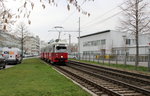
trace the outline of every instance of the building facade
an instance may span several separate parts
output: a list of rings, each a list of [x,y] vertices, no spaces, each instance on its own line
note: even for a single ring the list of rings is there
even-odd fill
[[[40,51],[40,39],[37,35],[36,37],[31,36],[27,36],[26,39],[27,40],[24,40],[23,48],[24,47],[23,53],[29,55],[39,55]],[[12,35],[6,32],[3,32],[1,29],[0,31],[0,47],[13,47],[21,49],[21,42],[19,37]]]
[[[44,41],[41,41],[40,46],[40,48],[44,48],[44,47],[48,46],[48,43]]]
[[[24,54],[31,55],[31,56],[35,55],[39,55],[40,53],[40,38],[38,36],[34,37],[33,36],[29,36],[25,38],[27,38],[27,40],[25,40],[24,45]]]
[[[131,54],[136,54],[136,52],[135,35],[128,33],[120,32],[112,30],[108,30],[100,32],[99,32],[82,36],[80,38],[80,53],[86,54],[99,53],[103,55],[106,54],[126,54],[124,53]],[[143,34],[139,35],[139,54],[147,54],[149,52],[150,42],[150,36],[147,34]]]
[[[12,47],[21,48],[21,43],[19,38],[6,32],[3,32],[1,29],[0,32],[0,47]]]

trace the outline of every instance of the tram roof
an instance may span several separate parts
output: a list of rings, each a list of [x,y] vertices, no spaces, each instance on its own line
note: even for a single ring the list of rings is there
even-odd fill
[[[61,40],[57,42],[56,41],[49,44],[52,45],[63,44],[68,45],[68,43],[67,42],[62,40],[61,42]]]

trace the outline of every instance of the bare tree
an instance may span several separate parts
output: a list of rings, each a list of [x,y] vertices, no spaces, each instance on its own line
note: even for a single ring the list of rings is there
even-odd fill
[[[17,26],[16,33],[19,38],[20,38],[21,46],[21,53],[23,57],[23,54],[24,52],[23,53],[24,49],[26,50],[24,47],[25,42],[27,41],[30,34],[28,30],[26,25],[22,22]]]
[[[4,22],[1,23],[4,25],[3,28],[3,29],[7,29],[6,28],[7,25],[3,23],[5,22],[6,23],[5,21],[8,21],[8,18],[10,18],[14,17],[14,21],[15,21],[20,18],[23,17],[23,18],[27,18],[28,20],[28,24],[31,24],[31,22],[29,18],[32,11],[37,4],[41,4],[41,8],[45,9],[48,4],[51,6],[56,7],[58,6],[58,2],[60,1],[56,0],[37,0],[39,1],[31,0],[21,0],[21,3],[20,0],[14,0],[14,2],[20,2],[20,6],[18,8],[17,7],[15,11],[18,11],[12,14],[10,14],[11,9],[7,9],[8,6],[6,6],[6,0],[0,0],[0,18],[2,17]],[[93,1],[95,0],[83,0],[83,2],[79,4],[79,2],[78,2],[79,0],[66,0],[67,4],[66,2],[66,6],[63,7],[65,7],[69,10],[67,11],[71,10],[71,7],[75,7],[78,12],[80,12],[85,15],[90,16],[90,13],[89,13],[81,8],[81,5],[85,3],[86,2]],[[8,13],[10,15],[7,15]],[[5,14],[6,12],[7,14]],[[6,18],[3,18],[4,17]]]
[[[78,52],[78,44],[70,44],[69,48],[70,46],[70,52]]]
[[[148,4],[149,6],[148,2],[147,2],[144,0],[126,0],[128,1],[124,4],[126,5],[121,7],[121,8],[123,11],[123,17],[121,21],[122,27],[121,25],[120,30],[131,33],[134,35],[135,35],[136,45],[136,56],[135,58],[137,59],[135,61],[136,69],[139,63],[138,59],[139,57],[139,35],[142,34],[143,34],[150,31],[150,18],[148,12],[148,7],[149,9]]]
[[[11,30],[11,26],[15,23],[15,21],[13,17],[14,16],[11,11],[11,10],[6,8],[4,0],[0,0],[0,24],[1,30],[2,28],[4,32],[8,32],[8,30]]]

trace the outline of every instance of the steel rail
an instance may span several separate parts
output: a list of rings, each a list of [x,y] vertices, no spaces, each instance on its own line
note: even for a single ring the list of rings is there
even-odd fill
[[[116,72],[103,69],[93,66],[89,66],[81,64],[79,65],[82,66],[82,67],[91,69],[95,71],[100,72],[104,74],[105,73],[107,75],[117,76],[123,78],[123,79],[127,79],[130,80],[128,79],[135,81],[136,82],[140,82],[145,85],[150,85],[150,80],[148,80],[144,78],[145,79],[141,78],[132,76],[127,74],[123,74],[119,72]],[[71,62],[70,66],[71,65],[74,64],[72,65],[77,65],[78,67],[79,64]],[[112,78],[113,78],[113,77],[112,76]]]
[[[70,67],[80,71],[84,72],[88,74],[90,74],[94,76],[98,77],[107,81],[114,83],[118,85],[124,86],[137,92],[139,92],[148,96],[149,96],[150,92],[149,90],[143,89],[139,87],[126,83],[118,80],[113,79],[109,77],[108,77],[95,73],[82,69],[79,68],[81,67],[76,67],[68,66]]]
[[[85,78],[75,74],[75,73],[69,71],[62,68],[63,67],[57,66],[58,67],[54,66],[57,68],[67,73],[68,74],[69,74],[87,83],[88,83],[93,86],[101,90],[105,93],[111,96],[122,96],[122,95],[116,92],[113,92],[115,91],[102,87],[104,86],[98,85],[98,84],[87,79],[85,79]]]
[[[111,71],[117,72],[129,75],[134,76],[141,77],[142,78],[149,79],[150,81],[150,75],[139,74],[131,72],[119,70],[119,69],[110,68],[98,65],[94,64],[86,63],[81,62],[72,60],[69,60],[69,62],[73,62],[74,64],[74,62],[86,65],[95,67],[108,70]]]

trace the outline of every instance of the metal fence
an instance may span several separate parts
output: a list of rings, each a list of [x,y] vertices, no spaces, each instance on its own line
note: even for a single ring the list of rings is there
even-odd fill
[[[72,53],[74,54],[69,54],[69,58],[72,58],[82,60],[90,61],[95,62],[101,63],[105,64],[103,63],[114,64],[118,64],[133,65],[134,67],[135,63],[135,56],[136,58],[135,54],[129,54],[131,55],[125,54],[118,55],[116,54],[106,54],[104,55],[96,53],[88,54],[82,54]],[[147,67],[150,72],[150,55],[148,54],[140,54],[138,59],[139,61],[139,65],[137,66],[140,66]]]

